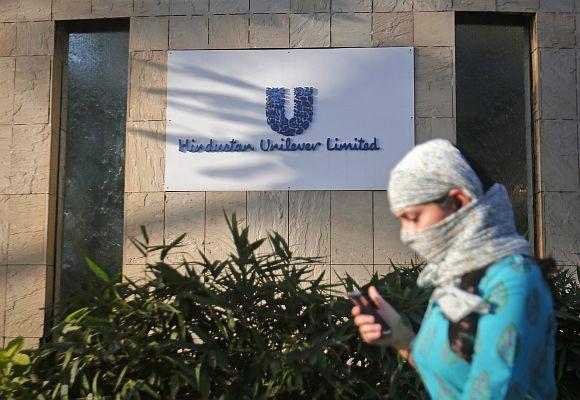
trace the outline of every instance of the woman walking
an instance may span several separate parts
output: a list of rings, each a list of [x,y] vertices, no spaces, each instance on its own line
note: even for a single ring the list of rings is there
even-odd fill
[[[352,312],[363,340],[371,344],[394,346],[417,369],[431,397],[435,399],[556,399],[556,387],[554,372],[555,335],[556,327],[550,291],[538,262],[530,256],[530,244],[516,232],[511,205],[504,185],[488,182],[477,174],[458,149],[449,141],[438,139],[417,146],[405,156],[391,172],[388,193],[391,210],[401,223],[401,239],[428,262],[419,276],[417,285],[434,289],[419,331],[416,335],[401,321],[401,317],[378,293],[374,287],[369,288],[369,297],[378,309],[378,314],[392,327],[392,334],[386,337],[382,333],[382,326],[370,315],[362,314],[360,307],[353,307]]]

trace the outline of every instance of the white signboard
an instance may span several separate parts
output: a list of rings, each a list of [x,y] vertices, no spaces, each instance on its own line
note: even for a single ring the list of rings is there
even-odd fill
[[[167,115],[165,181],[167,191],[239,190],[369,190],[386,188],[389,170],[414,145],[413,49],[408,47],[392,48],[264,50],[224,50],[170,51],[168,55]]]

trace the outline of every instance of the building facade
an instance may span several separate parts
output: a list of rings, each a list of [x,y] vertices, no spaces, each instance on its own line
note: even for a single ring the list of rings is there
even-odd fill
[[[25,336],[31,346],[37,344],[49,323],[50,314],[43,309],[53,304],[61,271],[57,261],[59,181],[59,141],[65,129],[61,119],[62,66],[64,54],[57,38],[63,21],[128,19],[129,35],[124,176],[123,273],[133,278],[144,277],[146,261],[128,239],[140,234],[140,225],[146,225],[153,243],[167,242],[186,232],[184,252],[195,255],[198,249],[215,258],[225,257],[229,248],[229,232],[222,211],[237,213],[239,225],[249,225],[251,237],[257,238],[274,229],[285,236],[297,255],[323,256],[319,270],[325,270],[331,282],[346,272],[362,280],[372,272],[387,272],[391,262],[405,265],[418,258],[399,242],[399,223],[389,214],[386,191],[227,191],[165,192],[164,173],[167,54],[171,50],[412,46],[415,52],[415,142],[420,143],[434,137],[457,139],[456,19],[463,12],[487,12],[523,15],[530,20],[530,139],[533,162],[530,171],[533,180],[532,239],[538,256],[553,256],[561,267],[576,267],[580,259],[579,95],[580,31],[580,1],[570,0],[0,0],[0,339]]]

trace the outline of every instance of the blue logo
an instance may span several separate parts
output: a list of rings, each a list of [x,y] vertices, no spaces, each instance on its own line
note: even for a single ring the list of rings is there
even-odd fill
[[[294,116],[289,120],[285,115],[285,107],[287,88],[266,88],[266,112],[267,122],[273,131],[285,136],[294,136],[299,135],[309,128],[313,118],[313,99],[314,87],[296,87],[294,90]]]

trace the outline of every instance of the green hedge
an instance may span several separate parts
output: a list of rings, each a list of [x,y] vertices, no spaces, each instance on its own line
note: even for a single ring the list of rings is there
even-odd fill
[[[326,399],[427,398],[417,373],[392,350],[369,346],[361,342],[350,317],[351,304],[337,292],[357,287],[364,290],[372,283],[416,330],[426,307],[430,292],[417,287],[415,283],[420,267],[393,267],[393,272],[381,277],[375,275],[362,288],[348,276],[341,285],[326,285],[323,275],[314,275],[312,266],[321,260],[294,257],[283,238],[276,233],[253,242],[248,239],[248,228],[239,230],[235,214],[228,220],[236,250],[224,261],[212,261],[200,253],[204,261],[197,263],[182,262],[177,268],[164,262],[168,252],[180,245],[183,235],[170,245],[151,246],[143,228],[143,241],[133,241],[143,254],[160,253],[160,261],[147,267],[151,279],[142,282],[122,281],[120,276],[110,276],[99,266],[87,259],[92,274],[88,284],[67,301],[68,307],[52,331],[52,337],[38,349],[22,351],[22,341],[12,341],[0,354],[0,397],[4,399],[74,399],[78,398],[145,399]],[[565,393],[579,377],[579,317],[578,288],[568,272],[556,277],[556,301],[561,329],[558,335],[558,374],[561,395],[571,397]]]

